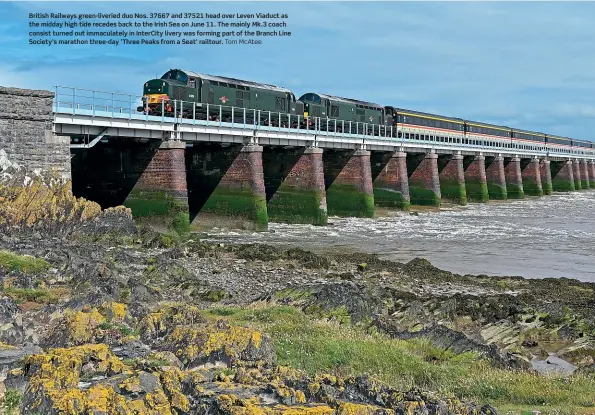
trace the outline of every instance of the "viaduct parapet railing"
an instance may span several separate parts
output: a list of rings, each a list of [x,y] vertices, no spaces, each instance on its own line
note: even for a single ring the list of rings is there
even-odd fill
[[[187,142],[200,141],[229,142],[251,142],[268,145],[287,145],[338,148],[344,147],[372,150],[406,150],[410,148],[432,150],[438,152],[457,152],[473,154],[520,156],[536,158],[573,159],[595,160],[595,149],[580,147],[572,147],[486,135],[433,129],[408,125],[382,126],[360,122],[347,122],[339,120],[241,108],[232,106],[171,101],[172,110],[168,111],[164,102],[156,111],[142,113],[137,109],[143,106],[142,96],[60,86],[56,88],[53,105],[55,134],[74,136],[74,142],[81,140],[90,142],[99,137],[127,137],[182,140]]]

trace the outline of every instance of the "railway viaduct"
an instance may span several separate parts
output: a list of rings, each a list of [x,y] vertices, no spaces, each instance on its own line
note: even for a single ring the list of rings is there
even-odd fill
[[[179,230],[219,227],[266,230],[269,221],[325,225],[329,215],[373,218],[377,207],[407,210],[413,205],[440,206],[445,202],[463,205],[475,203],[549,195],[554,191],[563,192],[595,188],[595,154],[589,149],[560,151],[538,146],[506,147],[485,141],[467,145],[455,135],[437,136],[431,132],[398,139],[390,136],[337,133],[320,128],[301,130],[247,124],[242,116],[230,123],[212,121],[149,116],[135,112],[137,97],[71,89],[67,94],[0,87],[0,148],[18,163],[34,168],[57,171],[66,179],[72,179],[73,194],[99,202],[104,207],[123,204],[131,208],[135,216]]]

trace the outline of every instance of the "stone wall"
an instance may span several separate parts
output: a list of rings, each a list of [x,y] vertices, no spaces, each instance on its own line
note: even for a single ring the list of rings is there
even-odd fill
[[[0,149],[6,152],[10,161],[28,169],[39,169],[45,172],[53,171],[66,180],[71,178],[71,166],[70,159],[69,138],[56,136],[52,133],[52,123],[53,119],[52,108],[53,92],[41,90],[32,90],[4,87],[0,86]]]

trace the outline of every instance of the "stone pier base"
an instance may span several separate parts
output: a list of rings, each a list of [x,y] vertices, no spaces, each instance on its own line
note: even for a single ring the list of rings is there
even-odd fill
[[[591,187],[590,184],[590,177],[589,166],[586,160],[581,160],[580,162],[581,180],[581,184],[583,189],[588,189]]]
[[[524,197],[523,181],[522,180],[521,163],[520,158],[516,157],[511,157],[507,163],[505,159],[505,171],[507,190],[507,195],[509,199],[523,199]]]
[[[542,197],[543,195],[543,191],[541,181],[541,174],[540,170],[539,159],[536,158],[529,160],[527,164],[522,170],[523,190],[526,195]]]
[[[595,188],[595,162],[591,161],[588,162],[589,174],[590,188]]]
[[[447,200],[456,204],[465,205],[467,204],[467,196],[465,180],[465,173],[463,165],[463,156],[459,154],[449,156],[440,156],[438,159],[438,164],[440,184],[441,198],[443,200]]]
[[[552,161],[550,164],[551,169],[552,183],[553,191],[561,192],[565,192],[574,191],[575,189],[574,173],[573,162],[570,160],[562,162],[557,162]]]
[[[263,148],[258,145],[250,144],[242,147],[229,167],[192,222],[192,228],[226,227],[259,230],[268,230],[268,215],[267,211],[262,159]]]
[[[125,206],[131,209],[134,217],[141,218],[152,224],[175,230],[180,233],[188,232],[189,226],[189,212],[187,188],[185,157],[185,143],[177,141],[164,141],[155,152],[151,160],[124,202]]]
[[[546,159],[541,160],[539,165],[541,180],[542,189],[544,195],[551,195],[553,192],[552,182],[551,167],[550,161]]]
[[[409,210],[410,206],[410,198],[406,159],[407,154],[403,152],[395,152],[390,157],[376,177],[373,182],[374,201],[375,205],[381,207],[394,208],[402,210]]]
[[[438,156],[433,152],[428,154],[408,154],[407,161],[407,167],[409,179],[409,187],[411,203],[415,205],[435,206],[439,207],[441,202],[441,194],[437,160]]]
[[[504,165],[504,158],[500,156],[496,156],[486,168],[486,176],[489,198],[495,200],[507,200],[507,189]],[[486,165],[488,161],[486,158]]]
[[[329,215],[333,215],[347,217],[364,217],[373,218],[375,213],[374,203],[374,199],[369,151],[361,150],[356,150],[342,167],[330,185],[327,186],[326,193],[328,211]]]
[[[327,225],[327,207],[322,154],[323,150],[319,148],[306,148],[269,201],[267,206],[269,219],[276,222],[293,223],[301,223],[317,225]]]
[[[574,180],[575,190],[582,190],[581,170],[580,166],[580,162],[578,160],[574,160],[576,161],[573,161],[573,174]]]
[[[465,175],[465,182],[467,194],[467,198],[469,202],[479,202],[484,203],[489,201],[489,197],[485,167],[485,158],[482,154],[475,156],[466,156],[464,161]]]

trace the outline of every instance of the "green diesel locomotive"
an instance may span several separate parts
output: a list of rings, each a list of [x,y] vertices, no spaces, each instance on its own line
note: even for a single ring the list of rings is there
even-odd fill
[[[353,132],[360,133],[364,125],[373,126],[391,126],[393,122],[392,112],[390,108],[373,103],[353,99],[314,93],[306,93],[299,98],[298,102],[302,102],[304,107],[304,116],[325,119],[324,123],[321,121],[320,129],[324,130],[328,129],[333,131],[342,132]]]
[[[144,84],[143,103],[137,110],[152,115],[162,115],[216,121],[253,123],[260,118],[260,124],[286,127],[290,125],[297,126],[298,114],[303,122],[304,109],[302,103],[297,101],[295,95],[288,89],[269,84],[259,83],[226,77],[203,74],[181,69],[171,69],[159,79],[150,80]]]

